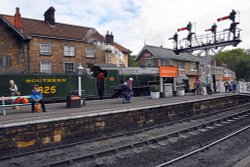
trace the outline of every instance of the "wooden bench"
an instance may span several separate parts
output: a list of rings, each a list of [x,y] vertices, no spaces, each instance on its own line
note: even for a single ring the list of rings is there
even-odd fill
[[[26,95],[28,96],[17,96],[3,97],[5,96],[0,97],[0,101],[2,101],[2,104],[0,106],[2,109],[3,116],[4,115],[6,115],[6,107],[21,106],[31,105],[31,103],[21,104],[23,103],[14,103],[6,104],[6,101],[13,100],[17,99],[18,97],[23,98],[31,99],[31,95]]]

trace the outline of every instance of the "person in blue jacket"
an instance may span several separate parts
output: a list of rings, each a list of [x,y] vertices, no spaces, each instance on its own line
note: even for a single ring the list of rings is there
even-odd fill
[[[31,105],[32,103],[32,108],[31,112],[34,112],[35,111],[34,107],[36,103],[40,103],[42,108],[43,112],[46,112],[45,104],[43,100],[43,96],[40,90],[39,89],[39,85],[34,85],[34,90],[33,88],[31,97],[32,99]]]

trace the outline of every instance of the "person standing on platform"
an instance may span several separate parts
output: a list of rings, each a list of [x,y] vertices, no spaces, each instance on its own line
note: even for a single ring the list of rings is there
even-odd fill
[[[225,92],[226,93],[230,92],[229,91],[229,89],[230,85],[228,81],[227,80],[224,82]]]
[[[237,82],[234,80],[233,79],[231,86],[232,84],[232,93],[236,93],[237,86]]]
[[[20,92],[18,92],[18,88],[16,84],[15,85],[14,80],[10,80],[9,82],[10,86],[9,88],[11,96],[20,96]],[[18,106],[14,106],[13,109],[17,109],[16,110],[20,108]]]
[[[196,95],[200,95],[201,93],[201,81],[200,81],[198,76],[197,76],[194,83],[195,89],[195,93]]]
[[[35,112],[35,105],[36,103],[40,103],[42,108],[43,112],[46,112],[46,109],[45,104],[43,100],[43,96],[40,90],[39,89],[39,85],[34,85],[34,89],[32,91],[31,100],[32,98],[31,105],[32,103],[32,108],[31,112]]]
[[[130,103],[131,102],[130,93],[130,89],[128,85],[127,86],[127,82],[124,82],[121,86],[121,94],[123,99],[122,100],[123,103]]]
[[[128,79],[127,84],[130,90],[130,98],[132,98],[133,94],[133,78],[129,78],[129,81]]]
[[[97,77],[97,88],[98,94],[101,100],[102,98],[103,100],[104,92],[104,80],[105,76],[102,72],[98,72]]]

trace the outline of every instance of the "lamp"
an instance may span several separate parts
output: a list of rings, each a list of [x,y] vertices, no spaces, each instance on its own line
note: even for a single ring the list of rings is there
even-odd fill
[[[79,63],[76,68],[76,71],[77,75],[82,75],[84,70],[84,69],[81,63]]]
[[[84,69],[81,63],[80,62],[76,68],[76,72],[78,76],[78,94],[80,97],[80,99],[82,95],[82,91],[80,90],[82,90],[81,86],[82,88],[81,81],[81,76],[83,73]],[[81,99],[81,103],[82,105],[82,101]]]

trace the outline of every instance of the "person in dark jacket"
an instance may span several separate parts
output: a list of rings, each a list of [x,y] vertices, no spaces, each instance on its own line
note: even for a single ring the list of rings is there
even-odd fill
[[[228,81],[226,80],[224,83],[225,89],[225,93],[228,93],[229,91],[229,89],[230,85]]]
[[[40,90],[39,91],[39,87],[38,85],[34,85],[34,89],[32,91],[31,100],[32,98],[31,105],[32,103],[32,108],[31,112],[34,112],[35,110],[35,105],[36,103],[40,103],[42,108],[43,112],[46,112],[46,109],[45,104],[43,100],[43,96]]]
[[[131,102],[130,93],[130,89],[128,85],[127,86],[127,82],[124,82],[121,86],[121,94],[123,99],[123,103],[130,103]]]

